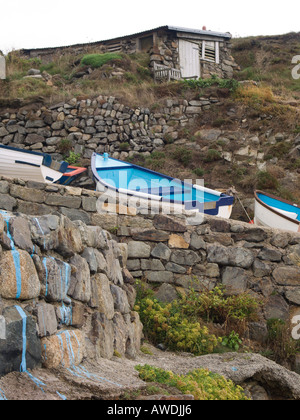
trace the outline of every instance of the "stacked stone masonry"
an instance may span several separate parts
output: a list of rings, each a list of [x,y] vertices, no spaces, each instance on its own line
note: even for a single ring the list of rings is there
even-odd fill
[[[259,321],[251,324],[250,337],[263,342],[267,337],[267,320],[277,317],[288,322],[295,316],[300,315],[300,234],[296,234],[259,227],[232,220],[224,220],[207,216],[201,221],[196,220],[194,212],[177,215],[166,215],[160,207],[152,214],[148,212],[145,205],[136,209],[128,208],[123,204],[106,208],[107,212],[99,204],[100,193],[83,189],[5,179],[0,179],[0,206],[2,213],[0,220],[1,265],[0,278],[1,311],[0,322],[0,358],[6,357],[5,351],[7,343],[3,339],[5,329],[20,334],[21,320],[14,309],[16,305],[21,305],[28,315],[28,325],[32,326],[31,331],[32,345],[36,349],[34,329],[37,321],[39,338],[49,353],[46,360],[40,345],[40,354],[28,357],[34,365],[36,360],[48,366],[58,367],[61,363],[60,334],[70,335],[62,338],[73,338],[75,349],[77,344],[78,364],[83,358],[112,357],[114,351],[134,358],[140,344],[142,329],[138,316],[133,310],[135,298],[134,279],[142,279],[159,288],[160,299],[175,299],[178,292],[192,287],[198,290],[211,289],[220,284],[224,285],[228,294],[250,293],[265,303]],[[19,254],[22,283],[18,284],[10,235]],[[70,321],[70,308],[72,308],[72,320]]]
[[[180,40],[188,41],[199,46],[199,57],[202,79],[216,75],[222,78],[232,78],[234,70],[238,68],[231,54],[231,39],[226,36],[214,37],[208,30],[206,36],[201,36],[187,30],[184,30],[179,36],[177,31],[170,30],[165,27],[139,34],[124,37],[117,39],[97,42],[89,44],[83,44],[66,47],[50,48],[27,50],[21,50],[20,54],[26,58],[39,58],[44,64],[53,62],[57,56],[70,55],[79,57],[85,54],[93,53],[122,52],[126,54],[134,54],[142,52],[149,54],[150,63],[150,67],[153,68],[155,63],[171,68],[181,70],[180,56],[179,47]],[[201,58],[202,44],[204,40],[217,41],[219,45],[219,49],[218,60],[206,59]]]
[[[192,288],[199,291],[212,289],[218,285],[224,285],[227,295],[234,295],[247,292],[263,303],[263,311],[258,322],[251,324],[250,337],[261,342],[268,338],[267,321],[274,318],[283,320],[290,323],[294,317],[300,315],[300,235],[282,231],[259,227],[232,220],[225,220],[207,216],[201,224],[195,226],[189,223],[187,216],[169,216],[158,214],[153,216],[142,217],[114,216],[106,216],[105,224],[110,222],[118,227],[117,232],[118,241],[128,243],[128,259],[127,266],[133,277],[144,280],[156,287],[162,284],[157,294],[162,300],[175,299],[178,292]]]
[[[84,159],[89,159],[94,151],[98,153],[109,152],[113,157],[124,159],[136,153],[148,154],[168,143],[173,142],[179,139],[179,130],[186,126],[204,111],[212,106],[220,104],[218,97],[205,97],[190,102],[182,99],[170,99],[159,105],[159,109],[155,112],[147,108],[140,108],[132,109],[119,102],[115,97],[108,97],[100,96],[92,100],[78,100],[74,98],[67,103],[61,103],[48,107],[43,106],[33,111],[26,108],[0,114],[0,144],[49,154],[56,160],[62,160],[67,153],[66,146],[73,148],[74,152]]]
[[[135,290],[132,284],[133,280],[126,268],[127,254],[127,244],[118,244],[112,238],[110,233],[98,226],[87,225],[80,220],[72,221],[52,207],[52,214],[31,216],[7,211],[7,207],[1,203],[0,222],[0,376],[25,368],[32,369],[40,366],[57,369],[68,368],[73,369],[85,360],[96,361],[100,358],[110,359],[116,354],[120,357],[134,358],[139,350],[142,336],[142,326],[137,313],[133,310],[135,302]],[[24,193],[39,196],[40,190],[23,187],[11,183],[11,192],[19,186]],[[7,190],[9,182],[1,180],[1,188]],[[1,194],[6,199],[11,195]]]

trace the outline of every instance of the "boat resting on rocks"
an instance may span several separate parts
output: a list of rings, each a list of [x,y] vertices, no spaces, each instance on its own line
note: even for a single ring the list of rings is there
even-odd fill
[[[255,211],[254,224],[260,225],[278,229],[295,232],[300,232],[300,206],[265,192],[257,190],[254,194],[255,196]]]
[[[132,197],[136,197],[157,202],[182,205],[187,210],[196,210],[202,213],[229,219],[231,215],[234,202],[234,197],[225,194],[221,192],[209,189],[202,186],[179,180],[139,166],[112,158],[106,153],[102,155],[94,153],[91,159],[91,164],[92,172],[96,182],[96,187],[98,191],[113,191],[118,194]]]
[[[0,175],[9,178],[14,178],[45,183],[54,183],[60,180],[69,167],[68,163],[63,161],[59,162],[53,161],[50,155],[32,151],[12,147],[8,146],[0,145]]]
[[[66,172],[63,175],[57,182],[58,184],[63,185],[69,185],[82,174],[87,171],[87,168],[81,167],[77,167],[69,165],[67,168]]]

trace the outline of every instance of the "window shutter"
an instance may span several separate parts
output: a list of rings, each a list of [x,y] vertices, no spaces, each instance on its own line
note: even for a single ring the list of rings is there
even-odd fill
[[[215,42],[205,41],[205,46],[204,59],[215,62],[216,58]]]

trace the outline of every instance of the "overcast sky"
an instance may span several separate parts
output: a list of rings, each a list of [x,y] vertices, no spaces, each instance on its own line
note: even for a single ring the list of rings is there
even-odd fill
[[[300,0],[271,1],[267,0],[253,0],[246,2],[239,0],[188,0],[184,1],[174,0],[54,0],[43,2],[39,0],[0,0],[0,50],[6,53],[13,49],[62,46],[104,40],[147,30],[166,25],[197,29],[201,29],[204,25],[209,29],[215,31],[230,32],[234,37],[256,35],[272,35],[300,31]]]

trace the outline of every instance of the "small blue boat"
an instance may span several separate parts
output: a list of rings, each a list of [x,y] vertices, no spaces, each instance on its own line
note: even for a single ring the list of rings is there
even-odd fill
[[[254,220],[255,224],[288,231],[296,232],[300,232],[300,206],[265,192],[257,190],[255,193],[255,216]]]
[[[202,213],[229,219],[231,215],[232,209],[234,202],[234,197],[204,187],[200,185],[194,185],[150,170],[136,165],[111,158],[107,154],[101,155],[94,153],[91,159],[91,166],[94,178],[95,178],[98,191],[112,190],[119,194],[153,200],[165,203],[178,204],[183,206],[188,210],[197,210]]]

